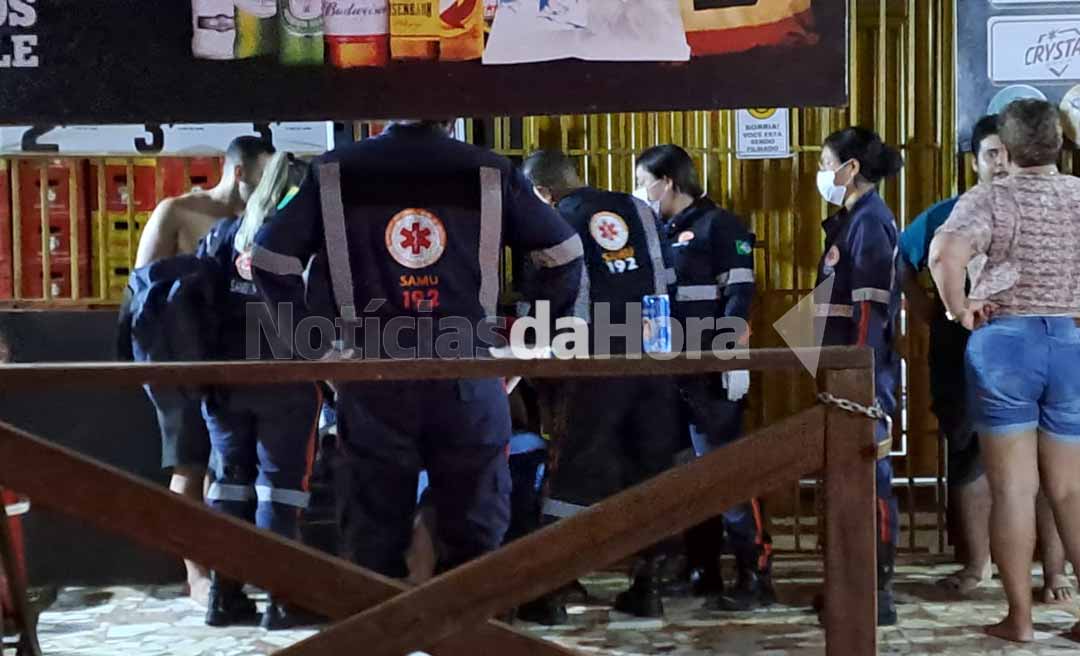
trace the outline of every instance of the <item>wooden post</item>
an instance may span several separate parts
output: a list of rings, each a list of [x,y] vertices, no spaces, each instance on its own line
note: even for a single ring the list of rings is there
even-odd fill
[[[337,656],[363,645],[364,656],[397,656],[419,650],[468,629],[503,610],[535,598],[588,573],[629,556],[715,516],[738,503],[760,495],[820,468],[824,463],[824,408],[816,406],[758,431],[689,464],[668,471],[559,522],[468,563],[279,653],[283,656]]]
[[[867,656],[877,654],[877,553],[875,479],[876,444],[874,435],[876,422],[867,417],[830,407],[826,415],[825,464],[826,547],[825,601],[826,656]],[[874,403],[873,369],[851,369],[825,372],[826,390],[834,396],[868,406]]]

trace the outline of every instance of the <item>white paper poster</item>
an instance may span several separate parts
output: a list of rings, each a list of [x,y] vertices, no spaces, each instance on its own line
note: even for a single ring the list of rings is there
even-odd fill
[[[789,109],[778,109],[764,108],[738,110],[736,114],[736,155],[738,159],[777,159],[791,157],[791,151]]]

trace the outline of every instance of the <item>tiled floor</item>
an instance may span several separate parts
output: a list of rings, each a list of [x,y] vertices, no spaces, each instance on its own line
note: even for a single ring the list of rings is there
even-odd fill
[[[594,576],[586,582],[595,603],[571,608],[572,625],[547,629],[531,627],[536,633],[587,654],[635,655],[642,654],[696,655],[759,654],[774,656],[824,654],[824,635],[808,606],[821,578],[817,561],[783,560],[777,565],[781,604],[764,612],[724,617],[702,611],[700,599],[676,598],[667,600],[667,621],[637,621],[610,611],[605,602],[627,584],[621,575]],[[65,589],[55,604],[41,618],[41,636],[46,656],[231,656],[267,654],[312,634],[308,632],[267,633],[256,628],[211,629],[202,624],[202,613],[191,601],[178,597],[179,587],[171,588]],[[1013,646],[982,635],[979,626],[1002,616],[1005,607],[998,582],[967,600],[951,599],[933,583],[952,568],[944,565],[908,562],[899,567],[901,625],[881,631],[882,654],[999,654],[1039,656],[1080,654],[1080,644],[1062,637],[1078,617],[1067,609],[1037,606],[1038,641],[1027,647]]]

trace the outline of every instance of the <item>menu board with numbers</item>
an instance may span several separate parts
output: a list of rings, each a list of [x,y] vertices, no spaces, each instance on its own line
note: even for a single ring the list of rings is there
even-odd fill
[[[343,120],[785,106],[835,106],[847,103],[847,3],[834,0],[167,0],[0,0],[0,123],[65,125]]]

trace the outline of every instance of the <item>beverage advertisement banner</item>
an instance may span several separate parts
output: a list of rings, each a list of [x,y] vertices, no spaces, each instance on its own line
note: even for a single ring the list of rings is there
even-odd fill
[[[962,150],[969,149],[972,128],[981,116],[1000,112],[1008,103],[1021,98],[1036,98],[1048,101],[1060,107],[1066,134],[1076,143],[1080,134],[1080,0],[957,0],[957,114],[959,143]]]
[[[167,0],[0,0],[0,124],[65,125],[345,120],[787,106],[835,106],[847,103],[847,3],[834,0]]]

